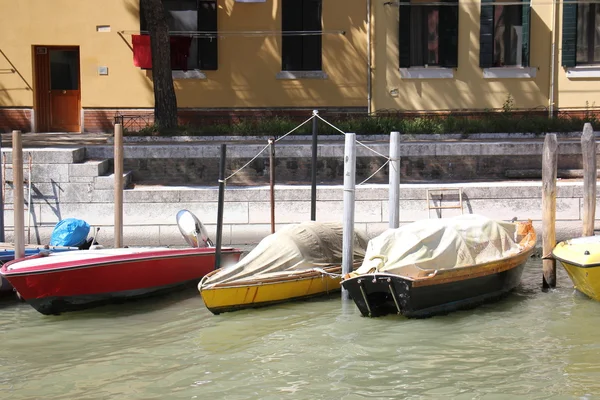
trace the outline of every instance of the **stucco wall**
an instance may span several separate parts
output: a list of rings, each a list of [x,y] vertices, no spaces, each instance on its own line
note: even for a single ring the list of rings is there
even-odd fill
[[[402,79],[399,71],[398,30],[399,7],[377,2],[373,3],[374,13],[373,41],[374,71],[373,108],[412,111],[430,110],[434,111],[470,109],[497,109],[502,108],[510,93],[514,101],[513,107],[519,109],[549,108],[551,77],[552,23],[552,2],[532,2],[530,41],[530,66],[536,68],[536,76],[532,78],[515,78],[493,79],[484,78],[483,71],[479,66],[480,1],[459,2],[458,68],[454,69],[454,79]],[[566,108],[591,108],[600,106],[600,78],[570,79],[561,65],[562,7],[560,2],[556,8],[556,36],[554,97],[555,107]],[[392,96],[393,89],[398,91],[397,97]]]
[[[380,109],[415,110],[447,110],[501,108],[510,93],[513,98],[516,108],[531,108],[548,105],[550,45],[544,45],[550,41],[548,23],[551,13],[551,7],[547,5],[534,6],[531,13],[531,33],[532,41],[530,59],[531,66],[538,68],[535,78],[525,79],[484,79],[482,70],[479,66],[480,3],[473,1],[459,3],[458,66],[455,70],[453,79],[404,79],[400,77],[399,67],[398,32],[399,6],[385,5],[381,2],[374,2],[374,18],[376,22],[374,29],[375,44],[374,48],[375,66],[374,108]],[[398,90],[398,97],[392,97],[391,90]]]
[[[0,0],[0,86],[0,107],[34,107],[33,84],[32,45],[67,45],[80,47],[81,81],[81,104],[83,108],[118,107],[153,107],[153,96],[151,74],[134,66],[131,45],[131,33],[139,29],[139,0],[108,0],[104,1],[60,0],[53,1],[39,0]],[[327,34],[323,36],[323,69],[329,79],[277,80],[276,75],[281,69],[281,36],[274,34],[256,37],[228,36],[219,39],[219,69],[215,71],[204,71],[208,79],[176,79],[175,84],[179,107],[262,107],[333,106],[366,107],[366,1],[326,0],[323,4],[323,29],[327,31],[344,30],[345,34]],[[278,0],[268,0],[264,3],[237,3],[232,0],[218,0],[218,23],[220,32],[245,31],[281,31],[281,10]],[[108,76],[98,76],[98,66],[108,66]],[[110,32],[96,32],[97,25],[110,25]]]

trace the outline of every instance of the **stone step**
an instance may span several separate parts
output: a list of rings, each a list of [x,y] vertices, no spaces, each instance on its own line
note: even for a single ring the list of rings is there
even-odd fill
[[[98,190],[114,189],[115,178],[114,173],[107,175],[99,176],[94,178],[94,189]],[[132,177],[133,175],[131,171],[128,171],[123,174],[123,187],[124,189],[129,186],[132,182]]]
[[[109,172],[110,166],[110,161],[106,159],[104,160],[87,160],[83,162],[69,165],[69,177],[96,177],[104,175]]]

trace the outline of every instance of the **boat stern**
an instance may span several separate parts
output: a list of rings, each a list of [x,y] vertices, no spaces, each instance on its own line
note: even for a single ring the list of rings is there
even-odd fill
[[[395,275],[379,273],[354,276],[347,275],[341,282],[342,287],[347,290],[350,296],[355,303],[362,315],[366,317],[376,317],[391,314],[404,314],[409,310],[410,298],[409,294],[412,282]]]

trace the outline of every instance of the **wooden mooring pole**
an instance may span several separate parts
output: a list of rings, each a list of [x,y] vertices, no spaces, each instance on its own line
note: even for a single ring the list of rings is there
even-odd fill
[[[390,146],[389,185],[389,228],[395,229],[399,227],[399,203],[400,181],[400,132],[391,132],[390,141]]]
[[[346,133],[345,138],[344,169],[343,216],[343,238],[342,261],[342,276],[351,272],[353,265],[354,224],[355,204],[355,185],[356,153],[356,133]],[[349,299],[349,292],[342,287],[342,299],[345,300]]]
[[[13,179],[14,190],[13,192],[14,214],[14,239],[15,259],[23,258],[25,254],[24,244],[25,240],[24,229],[24,194],[22,140],[20,130],[14,130],[12,133],[12,157]]]
[[[583,223],[582,236],[594,236],[594,227],[596,203],[597,179],[596,145],[592,125],[585,122],[581,139],[584,175],[583,186],[584,190],[583,197]]]
[[[117,123],[114,127],[114,247],[119,248],[123,246],[123,188],[124,184],[123,173],[123,132],[121,124]]]
[[[545,138],[543,149],[542,172],[542,209],[543,251],[543,289],[554,288],[556,285],[556,261],[550,257],[553,250],[556,245],[556,236],[555,225],[556,221],[557,171],[557,160],[558,156],[557,147],[558,147],[556,134],[547,134]]]

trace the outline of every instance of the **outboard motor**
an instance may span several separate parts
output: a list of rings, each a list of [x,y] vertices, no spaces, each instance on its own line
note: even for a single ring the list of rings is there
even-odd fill
[[[196,248],[214,247],[213,243],[208,236],[206,228],[192,212],[184,209],[179,211],[176,216],[177,224],[182,235],[188,244],[193,247]]]
[[[96,238],[99,228],[96,229],[93,237],[87,238],[91,227],[86,221],[74,218],[68,218],[58,222],[55,227],[51,235],[50,246],[73,247],[77,247],[80,249],[88,249],[93,245],[97,245]]]

